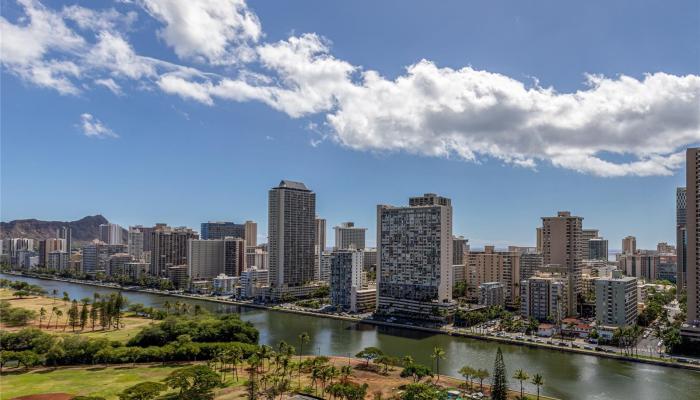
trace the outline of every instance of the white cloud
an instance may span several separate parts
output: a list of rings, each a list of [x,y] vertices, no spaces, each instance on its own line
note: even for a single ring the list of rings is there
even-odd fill
[[[89,113],[85,113],[80,115],[81,122],[80,126],[85,136],[99,138],[118,138],[119,136],[99,120]]]
[[[93,82],[96,84],[104,87],[110,90],[110,91],[116,95],[120,96],[124,93],[123,92],[119,84],[117,84],[112,78],[109,78],[105,79],[97,79]]]
[[[112,8],[105,10],[94,10],[76,5],[72,5],[63,8],[61,14],[63,18],[74,21],[80,29],[93,31],[97,32],[102,31],[106,31],[127,30],[131,28],[132,24],[136,22],[138,16],[136,12],[132,11],[123,14]]]
[[[329,41],[311,32],[273,43],[261,43],[263,34],[259,20],[243,0],[139,0],[138,4],[163,25],[157,34],[181,59],[201,63],[199,70],[137,54],[124,32],[136,18],[133,12],[121,13],[112,9],[97,11],[73,5],[55,12],[32,0],[21,0],[26,16],[13,23],[0,16],[3,66],[26,81],[70,95],[80,92],[74,83],[84,78],[121,95],[121,82],[133,80],[136,88],[153,88],[153,84],[164,92],[212,106],[217,101],[259,101],[294,118],[317,115],[325,118],[325,124],[314,129],[320,139],[311,139],[312,146],[327,138],[341,145],[361,151],[400,152],[476,162],[490,158],[521,167],[535,169],[543,163],[595,176],[670,175],[683,164],[682,148],[700,142],[700,75],[677,76],[658,72],[637,78],[621,75],[616,77],[586,76],[586,87],[573,93],[559,93],[553,88],[542,88],[534,77],[534,87],[502,74],[465,67],[460,69],[441,68],[427,59],[407,67],[405,72],[392,80],[332,55]],[[87,113],[80,117],[95,137],[112,132]],[[64,23],[68,19],[84,36],[77,34]],[[226,70],[225,76],[205,70],[213,67],[215,71]]]
[[[87,62],[98,68],[108,69],[116,76],[124,77],[137,80],[143,77],[147,77],[154,76],[156,72],[154,65],[151,59],[136,55],[131,46],[125,39],[118,34],[106,31],[103,31],[98,34],[98,40],[95,46],[87,53],[86,58]]]
[[[261,25],[256,15],[249,10],[244,0],[191,0],[187,1],[169,0],[141,0],[141,4],[152,16],[162,22],[165,26],[159,30],[159,35],[175,52],[182,59],[189,59],[216,64],[233,64],[240,60],[250,60],[252,53],[248,43],[257,42],[262,34]]]
[[[78,66],[74,62],[51,58],[45,58],[48,53],[74,53],[85,45],[84,39],[70,30],[61,18],[36,1],[30,0],[18,0],[24,9],[26,16],[15,25],[0,15],[0,33],[2,37],[0,45],[0,62],[10,71],[39,86],[53,88],[63,94],[75,94],[80,91],[72,84],[70,77],[79,75],[80,71]]]

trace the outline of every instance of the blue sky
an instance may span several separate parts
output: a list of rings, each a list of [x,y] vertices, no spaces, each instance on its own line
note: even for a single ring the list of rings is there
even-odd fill
[[[588,2],[569,6],[556,2],[323,2],[190,2],[184,7],[159,0],[136,2],[2,2],[1,211],[3,221],[21,218],[71,220],[98,213],[123,226],[159,222],[196,227],[206,220],[258,220],[261,236],[267,231],[267,190],[283,179],[301,180],[317,193],[317,214],[328,219],[328,227],[351,219],[374,235],[376,203],[403,205],[410,196],[432,191],[453,199],[455,234],[463,234],[475,245],[534,244],[534,232],[542,217],[565,209],[584,217],[584,228],[598,228],[616,249],[624,235],[636,235],[640,246],[650,248],[660,241],[674,242],[675,188],[685,183],[681,153],[686,146],[700,143],[700,41],[700,4],[690,1]],[[174,15],[189,21],[191,29],[185,30]],[[197,15],[213,18],[197,27]]]

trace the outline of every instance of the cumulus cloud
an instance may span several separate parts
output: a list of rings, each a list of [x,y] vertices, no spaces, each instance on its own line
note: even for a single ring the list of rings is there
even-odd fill
[[[165,26],[158,31],[159,35],[175,52],[182,59],[189,59],[216,64],[233,64],[240,60],[251,60],[252,52],[248,44],[258,41],[263,33],[257,16],[249,10],[244,0],[203,0],[189,1],[167,0],[141,0],[141,4],[153,17],[162,22]]]
[[[87,137],[102,138],[118,138],[119,136],[99,120],[92,115],[88,113],[83,113],[80,117],[80,127],[82,131]]]
[[[84,47],[85,43],[84,39],[70,30],[65,24],[62,18],[49,10],[37,1],[29,0],[19,0],[18,2],[23,8],[26,16],[23,23],[14,24],[0,15],[0,31],[2,38],[0,45],[0,60],[5,68],[26,80],[39,86],[52,88],[63,94],[75,94],[80,91],[71,81],[71,76],[79,76],[80,70],[76,64],[57,57],[45,58],[50,53],[73,53]]]
[[[294,118],[320,116],[324,123],[314,127],[313,146],[325,139],[358,151],[400,152],[437,157],[448,157],[475,163],[490,158],[515,166],[534,169],[543,164],[604,177],[670,175],[683,164],[682,148],[700,142],[700,75],[678,76],[655,71],[642,77],[585,75],[583,89],[563,94],[554,88],[531,84],[497,73],[470,68],[444,68],[427,59],[408,66],[403,74],[392,78],[333,56],[330,41],[315,33],[300,34],[272,43],[266,43],[259,19],[242,0],[139,0],[122,6],[136,8],[136,4],[159,23],[157,35],[183,63],[196,62],[198,69],[137,54],[126,33],[136,17],[134,10],[123,13],[112,9],[97,11],[73,5],[54,12],[33,0],[19,0],[27,16],[13,23],[0,16],[2,35],[2,65],[27,81],[70,95],[79,92],[74,82],[84,78],[121,95],[123,81],[137,81],[135,87],[158,87],[162,92],[212,106],[218,101],[259,101]],[[109,135],[110,130],[86,113],[80,118],[94,135]],[[77,26],[78,34],[66,25]]]

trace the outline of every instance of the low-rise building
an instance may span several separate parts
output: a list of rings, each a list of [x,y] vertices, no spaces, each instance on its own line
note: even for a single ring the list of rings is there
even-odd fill
[[[261,296],[264,287],[269,288],[269,271],[266,269],[260,269],[256,267],[251,267],[241,274],[240,283],[241,287],[240,294],[241,298],[256,298]]]
[[[231,295],[235,293],[235,289],[239,281],[239,277],[229,276],[222,273],[212,279],[212,289],[215,294],[220,295]]]
[[[370,286],[363,288],[354,287],[351,289],[350,312],[357,313],[361,313],[374,311],[376,308],[376,286]]]

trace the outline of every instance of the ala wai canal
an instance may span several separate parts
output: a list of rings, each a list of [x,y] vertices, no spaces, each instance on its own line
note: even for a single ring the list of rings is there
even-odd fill
[[[167,300],[171,303],[177,301],[198,304],[212,312],[240,314],[242,319],[251,322],[260,332],[260,343],[274,346],[282,340],[295,345],[300,332],[308,332],[312,341],[303,348],[309,353],[342,356],[354,355],[364,347],[375,346],[390,354],[399,356],[409,354],[419,362],[431,365],[430,353],[435,346],[440,346],[446,350],[447,359],[441,362],[441,372],[458,377],[458,370],[464,365],[492,370],[497,346],[501,346],[509,376],[520,367],[531,374],[541,373],[546,381],[541,393],[563,399],[617,399],[622,400],[661,399],[688,400],[700,398],[700,372],[549,350],[502,344],[481,340],[418,332],[408,329],[389,328],[359,323],[259,309],[136,292],[124,292],[131,303],[141,303],[147,306],[162,306]],[[50,292],[55,289],[68,292],[71,298],[91,297],[94,292],[109,293],[116,290],[79,284],[6,275],[2,274],[4,278],[26,281],[43,287]],[[526,384],[526,390],[534,394],[534,386]],[[517,381],[511,380],[512,388],[518,387]]]

